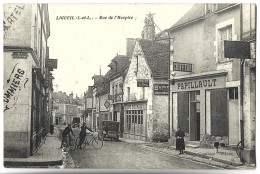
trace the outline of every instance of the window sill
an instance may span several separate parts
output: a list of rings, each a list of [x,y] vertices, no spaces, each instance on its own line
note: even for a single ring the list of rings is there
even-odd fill
[[[224,64],[228,63],[233,62],[233,59],[229,59],[231,60],[219,61],[218,60],[218,64]]]

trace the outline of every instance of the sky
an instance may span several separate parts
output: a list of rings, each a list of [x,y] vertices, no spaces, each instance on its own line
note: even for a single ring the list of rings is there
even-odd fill
[[[92,76],[100,73],[100,66],[101,68],[101,74],[104,75],[109,69],[108,65],[110,62],[117,54],[122,55],[126,55],[126,38],[141,38],[141,34],[144,24],[145,15],[151,12],[154,14],[154,21],[158,27],[162,30],[169,28],[183,16],[194,4],[49,4],[50,32],[51,34],[48,40],[50,58],[54,59],[58,59],[58,68],[53,71],[54,77],[54,91],[62,91],[68,93],[72,93],[82,96],[89,86],[93,85]],[[74,20],[62,20],[60,16],[73,16]],[[133,18],[131,19],[115,19],[115,16],[121,16]],[[83,17],[88,17],[93,19],[76,19],[78,16]],[[108,18],[106,19],[100,19],[100,16]],[[111,15],[112,19],[108,19]],[[156,29],[158,34],[159,29]]]

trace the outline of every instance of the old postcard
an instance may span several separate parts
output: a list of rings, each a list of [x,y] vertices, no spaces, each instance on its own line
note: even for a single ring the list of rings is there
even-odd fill
[[[256,12],[256,4],[237,3],[155,4],[102,4],[6,3],[3,6],[3,89],[4,155],[3,164],[5,168],[98,169],[165,169],[170,170],[183,169],[213,169],[248,170],[255,169],[256,159]]]

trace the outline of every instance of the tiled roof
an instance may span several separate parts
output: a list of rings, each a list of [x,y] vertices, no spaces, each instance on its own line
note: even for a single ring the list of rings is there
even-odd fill
[[[102,82],[102,86],[101,90],[98,91],[96,95],[98,96],[103,95],[109,92],[110,88],[110,84],[109,80],[126,69],[129,65],[130,64],[129,57],[128,57],[124,55],[117,55],[116,57],[112,59],[110,64],[108,66],[112,68],[105,74]],[[115,70],[116,68],[117,65],[117,71]]]
[[[178,27],[187,23],[195,20],[204,17],[205,13],[205,4],[195,4],[189,11],[174,24],[170,29],[173,29]]]
[[[168,71],[169,53],[169,45],[166,43],[155,42],[154,47],[154,49],[153,50],[152,41],[142,39],[138,41],[144,53],[146,59],[151,70],[154,78],[158,79],[162,78],[163,79],[168,78]]]

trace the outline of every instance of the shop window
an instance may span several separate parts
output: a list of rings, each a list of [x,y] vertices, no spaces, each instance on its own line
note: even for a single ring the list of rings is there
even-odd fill
[[[236,87],[234,88],[230,88],[228,89],[229,93],[229,100],[233,100],[238,99],[238,88]]]
[[[230,59],[224,57],[224,40],[232,40],[232,25],[230,25],[223,28],[220,28],[218,31],[218,61],[221,62],[228,60]]]

